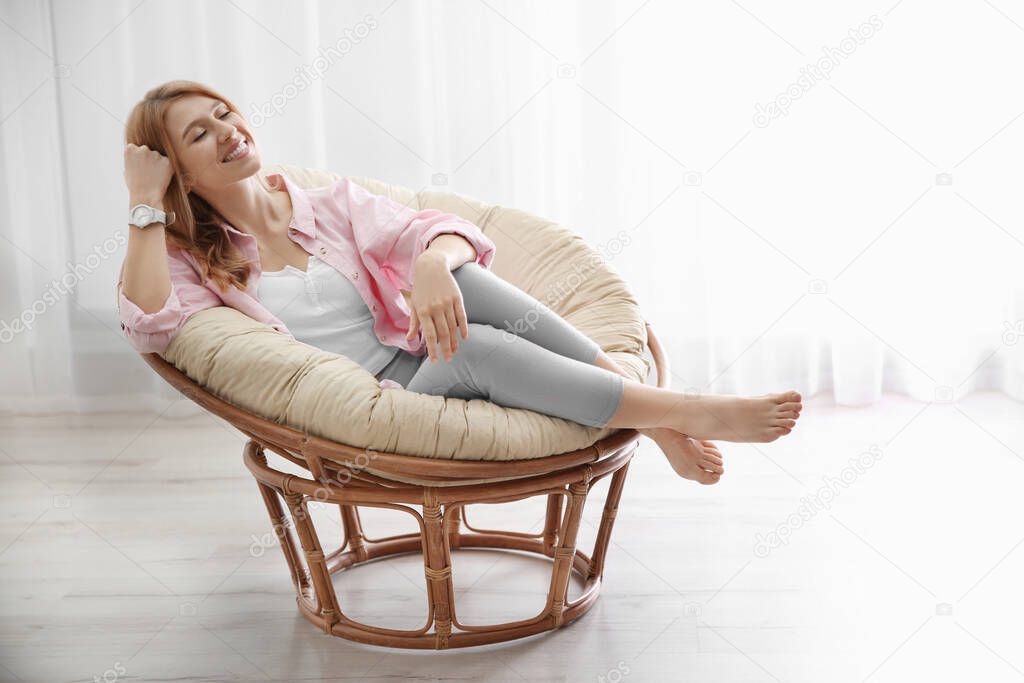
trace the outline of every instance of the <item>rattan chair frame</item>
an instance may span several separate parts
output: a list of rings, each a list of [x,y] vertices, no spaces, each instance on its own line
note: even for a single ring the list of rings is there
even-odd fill
[[[243,448],[243,461],[255,479],[291,574],[300,613],[327,634],[378,646],[424,649],[467,647],[516,639],[563,627],[588,612],[598,597],[610,538],[629,464],[639,445],[639,432],[622,428],[586,448],[556,455],[516,461],[445,460],[361,449],[313,436],[255,415],[216,397],[154,352],[142,358],[169,384],[206,410],[226,420],[249,438]],[[545,603],[535,616],[507,623],[474,625],[458,621],[452,577],[452,549],[483,548],[523,551],[552,559],[551,579]],[[408,553],[422,553],[428,601],[426,623],[418,629],[389,629],[355,621],[344,614],[331,576],[367,561]],[[540,533],[475,528],[469,523],[465,508],[471,504],[512,502],[539,496],[547,497],[544,528]],[[365,535],[359,513],[360,507],[398,510],[413,516],[419,531],[374,539]],[[595,482],[611,476],[593,551],[588,555],[577,548],[577,537],[587,496]],[[344,537],[336,552],[325,553],[308,507],[313,502],[338,506]],[[670,372],[665,354],[649,323],[645,323],[649,349],[657,371],[657,387],[668,388]],[[268,465],[268,451],[303,468],[309,478],[284,472]],[[570,602],[567,598],[571,572],[583,582],[580,595]],[[413,478],[426,484],[403,483],[402,478]],[[459,483],[484,479],[488,483]]]

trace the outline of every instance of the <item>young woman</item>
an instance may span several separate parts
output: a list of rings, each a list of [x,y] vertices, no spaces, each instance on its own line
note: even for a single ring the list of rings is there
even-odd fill
[[[678,475],[707,485],[718,482],[724,470],[721,453],[711,439],[740,442],[770,442],[792,431],[801,410],[801,396],[796,391],[752,397],[691,396],[634,382],[599,346],[537,300],[490,272],[495,246],[474,223],[434,209],[416,211],[343,179],[323,188],[302,189],[284,174],[261,175],[261,158],[250,128],[238,108],[213,89],[191,81],[172,81],[150,90],[131,112],[126,129],[125,176],[132,213],[128,246],[118,285],[118,303],[124,334],[137,352],[162,352],[192,313],[214,306],[230,306],[303,342],[352,358],[382,381],[398,382],[407,390],[459,398],[483,398],[505,406],[524,408],[598,427],[635,428],[657,443]],[[537,322],[515,326],[529,315]]]

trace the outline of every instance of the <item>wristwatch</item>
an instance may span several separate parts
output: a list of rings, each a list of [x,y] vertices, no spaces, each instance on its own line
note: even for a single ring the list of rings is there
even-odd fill
[[[143,229],[152,224],[157,222],[162,223],[166,226],[173,224],[175,219],[175,214],[173,211],[167,212],[145,204],[137,204],[130,209],[129,218],[129,224]]]

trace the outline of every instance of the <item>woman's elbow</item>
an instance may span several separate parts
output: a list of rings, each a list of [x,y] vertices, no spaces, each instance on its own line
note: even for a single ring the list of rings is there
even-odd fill
[[[137,353],[142,354],[151,353],[162,354],[170,344],[173,337],[173,331],[151,333],[127,330],[122,323],[126,339],[129,344]]]

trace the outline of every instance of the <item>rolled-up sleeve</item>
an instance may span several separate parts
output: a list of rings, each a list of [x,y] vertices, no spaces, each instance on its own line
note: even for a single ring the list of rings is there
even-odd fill
[[[223,304],[219,296],[201,284],[199,277],[190,264],[181,257],[168,252],[168,263],[171,280],[171,289],[162,307],[156,311],[147,313],[125,295],[119,282],[118,287],[118,309],[122,329],[130,345],[139,353],[162,353],[190,316],[200,310]]]
[[[404,289],[411,290],[415,261],[427,248],[431,240],[442,234],[456,234],[466,239],[476,250],[475,262],[485,268],[489,268],[495,256],[496,245],[477,225],[454,214],[432,209],[417,210],[382,195],[374,194],[346,178],[336,182],[332,189],[335,200],[351,221],[354,239],[363,261],[373,276],[385,276],[393,283]]]

